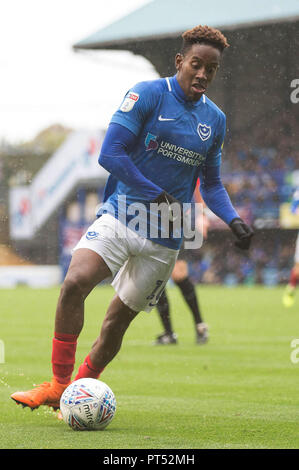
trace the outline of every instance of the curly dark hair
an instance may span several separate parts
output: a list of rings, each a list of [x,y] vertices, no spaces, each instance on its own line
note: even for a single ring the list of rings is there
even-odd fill
[[[225,48],[229,47],[226,37],[217,29],[208,26],[204,26],[198,25],[191,29],[186,31],[182,34],[183,42],[181,50],[181,53],[184,54],[191,48],[193,44],[202,43],[211,45],[219,49],[222,54]]]

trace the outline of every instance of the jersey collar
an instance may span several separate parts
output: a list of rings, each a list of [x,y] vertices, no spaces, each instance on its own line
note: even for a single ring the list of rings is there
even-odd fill
[[[196,107],[200,105],[201,103],[205,102],[205,95],[203,94],[199,100],[195,102],[188,100],[177,79],[176,75],[173,76],[169,78],[169,83],[171,88],[170,91],[174,93],[177,98],[181,101],[189,105]]]

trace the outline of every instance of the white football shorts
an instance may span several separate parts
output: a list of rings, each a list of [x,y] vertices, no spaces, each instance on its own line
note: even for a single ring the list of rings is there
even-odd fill
[[[299,231],[298,233],[296,243],[295,252],[294,261],[296,264],[299,263]]]
[[[171,249],[141,237],[109,214],[102,214],[87,230],[73,250],[85,248],[95,251],[102,257],[110,269],[114,279],[111,284],[122,301],[135,312],[143,311],[150,312],[156,305],[162,293],[171,274],[178,255],[179,250]]]

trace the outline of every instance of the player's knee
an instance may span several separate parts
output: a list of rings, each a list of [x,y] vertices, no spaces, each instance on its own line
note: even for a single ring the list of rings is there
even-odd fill
[[[109,307],[103,323],[103,328],[107,331],[111,331],[115,330],[119,332],[124,332],[128,327],[137,314],[124,305],[117,302],[113,303]]]
[[[188,268],[187,263],[183,260],[177,260],[171,277],[174,282],[179,282],[186,278],[188,275]]]
[[[188,273],[186,269],[182,268],[183,269],[178,269],[174,272],[172,274],[172,280],[176,283],[183,281],[188,275]]]
[[[86,295],[86,287],[84,281],[80,276],[75,274],[70,274],[64,281],[62,286],[61,293],[62,297],[67,298],[84,298]]]
[[[176,274],[172,276],[172,280],[176,283],[178,283],[184,280],[186,276],[182,273],[176,273]]]

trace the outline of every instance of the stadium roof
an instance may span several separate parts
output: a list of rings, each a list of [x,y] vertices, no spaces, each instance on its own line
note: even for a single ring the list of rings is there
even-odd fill
[[[204,2],[200,0],[153,0],[135,11],[104,28],[85,38],[73,45],[74,49],[112,49],[114,45],[118,50],[122,44],[124,49],[132,42],[169,37],[175,37],[197,24],[206,24],[224,29],[234,29],[238,27],[272,22],[292,20],[299,18],[299,0],[252,0],[240,3],[240,0],[215,0],[211,2]]]

